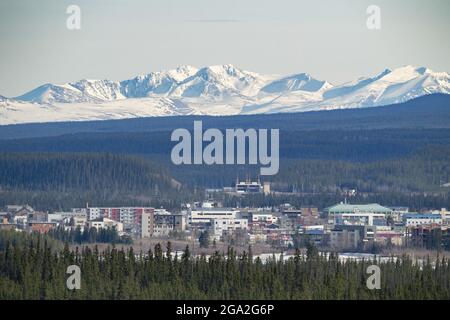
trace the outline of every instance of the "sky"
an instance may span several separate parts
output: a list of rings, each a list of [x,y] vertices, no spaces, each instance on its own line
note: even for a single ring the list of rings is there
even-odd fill
[[[450,29],[450,1],[445,0],[265,0],[41,0],[0,0],[0,95],[12,97],[25,93],[45,83],[63,83],[86,78],[120,80],[132,78],[137,75],[187,65],[198,67],[220,64],[232,64],[244,70],[272,74],[288,74],[306,72],[319,79],[339,84],[364,76],[375,75],[387,68],[394,68],[406,65],[426,66],[436,71],[450,72],[450,43],[448,33]],[[66,27],[67,7],[73,4],[81,8],[81,30],[70,30]],[[369,30],[365,24],[369,16],[366,12],[368,5],[378,5],[381,10],[381,30]]]

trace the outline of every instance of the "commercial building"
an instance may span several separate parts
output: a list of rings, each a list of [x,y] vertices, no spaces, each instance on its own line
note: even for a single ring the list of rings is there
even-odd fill
[[[382,206],[378,204],[368,204],[354,205],[341,203],[334,206],[324,209],[328,214],[329,223],[336,225],[385,225],[387,216],[392,213],[392,209]]]
[[[211,220],[216,219],[235,219],[240,211],[232,208],[197,208],[190,211],[188,221],[190,225],[211,223]]]

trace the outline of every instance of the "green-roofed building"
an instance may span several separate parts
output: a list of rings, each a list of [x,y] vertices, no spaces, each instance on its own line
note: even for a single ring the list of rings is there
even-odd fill
[[[377,225],[381,226],[386,225],[387,216],[392,213],[392,209],[376,204],[353,204],[341,203],[325,209],[324,211],[328,213],[328,222],[335,225],[369,225],[367,226]]]
[[[341,214],[364,213],[387,214],[392,213],[392,209],[382,206],[376,203],[372,204],[354,204],[340,203],[333,206],[326,208],[325,211],[329,214]]]

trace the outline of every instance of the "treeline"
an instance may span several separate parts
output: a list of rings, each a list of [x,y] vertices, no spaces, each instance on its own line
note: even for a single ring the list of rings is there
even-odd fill
[[[355,189],[361,192],[405,192],[446,191],[439,187],[446,182],[450,182],[450,146],[427,146],[408,155],[403,155],[395,158],[373,161],[352,161],[317,159],[294,159],[284,158],[280,159],[280,169],[278,175],[261,178],[272,182],[275,189],[291,192],[292,191],[309,193],[316,192],[335,192],[344,188]],[[230,186],[235,182],[237,177],[244,179],[248,176],[255,179],[259,176],[259,166],[197,166],[191,165],[172,169],[173,174],[182,182],[189,183],[199,187],[213,187]],[[385,148],[382,144],[377,148]],[[369,154],[366,159],[370,159]]]
[[[406,206],[410,208],[410,211],[416,211],[446,208],[450,208],[450,192],[446,192],[437,194],[408,194],[397,192],[385,192],[366,195],[364,194],[359,194],[353,197],[347,197],[338,192],[333,193],[324,193],[297,195],[266,195],[260,194],[241,196],[236,196],[226,195],[222,196],[224,206],[231,207],[249,207],[253,206],[264,207],[268,207],[277,206],[285,203],[289,203],[295,207],[308,206],[313,206],[322,209],[343,201],[346,199],[349,203],[357,204],[358,203],[379,203],[386,206]]]
[[[444,258],[440,259],[434,264],[427,260],[423,266],[414,265],[407,257],[381,264],[381,290],[369,290],[366,285],[367,275],[365,269],[375,261],[356,262],[352,261],[340,262],[337,255],[332,255],[328,258],[318,255],[317,251],[310,251],[306,257],[297,253],[294,258],[282,261],[271,259],[264,263],[259,258],[253,259],[251,250],[238,256],[231,247],[226,254],[216,253],[209,257],[192,257],[188,247],[181,256],[173,256],[170,243],[163,249],[160,243],[146,253],[136,253],[131,249],[124,251],[112,247],[103,252],[86,247],[81,250],[71,251],[67,245],[62,250],[56,251],[43,238],[27,239],[28,243],[8,241],[8,233],[0,232],[0,299],[270,299],[450,299],[450,263]],[[81,270],[81,289],[71,291],[66,288],[66,270],[69,265],[78,265]]]
[[[74,229],[67,230],[63,227],[58,227],[51,230],[46,234],[53,239],[59,240],[65,243],[77,244],[90,243],[99,243],[122,244],[133,244],[131,237],[127,236],[120,236],[115,228],[110,228],[97,230],[96,228],[84,228],[82,232],[80,227]]]

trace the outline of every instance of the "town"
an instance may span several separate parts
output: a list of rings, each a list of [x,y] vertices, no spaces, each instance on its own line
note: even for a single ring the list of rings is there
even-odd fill
[[[312,245],[324,251],[377,253],[389,250],[408,248],[431,250],[450,250],[450,212],[443,208],[422,212],[410,212],[408,207],[390,207],[375,203],[351,204],[344,197],[344,201],[326,208],[310,206],[295,207],[287,203],[272,207],[253,207],[235,208],[223,207],[220,201],[209,200],[183,204],[178,211],[149,207],[92,207],[87,204],[82,208],[77,208],[64,212],[47,212],[35,211],[30,205],[7,205],[0,213],[0,230],[14,230],[21,232],[51,233],[58,229],[64,232],[76,231],[80,233],[94,229],[97,233],[102,230],[114,230],[119,237],[140,241],[147,239],[161,241],[178,240],[198,248],[216,248],[219,244],[238,247],[258,246],[269,252],[290,250]],[[238,194],[259,193],[270,193],[270,184],[251,181],[238,181],[233,188],[226,188],[227,192]]]

